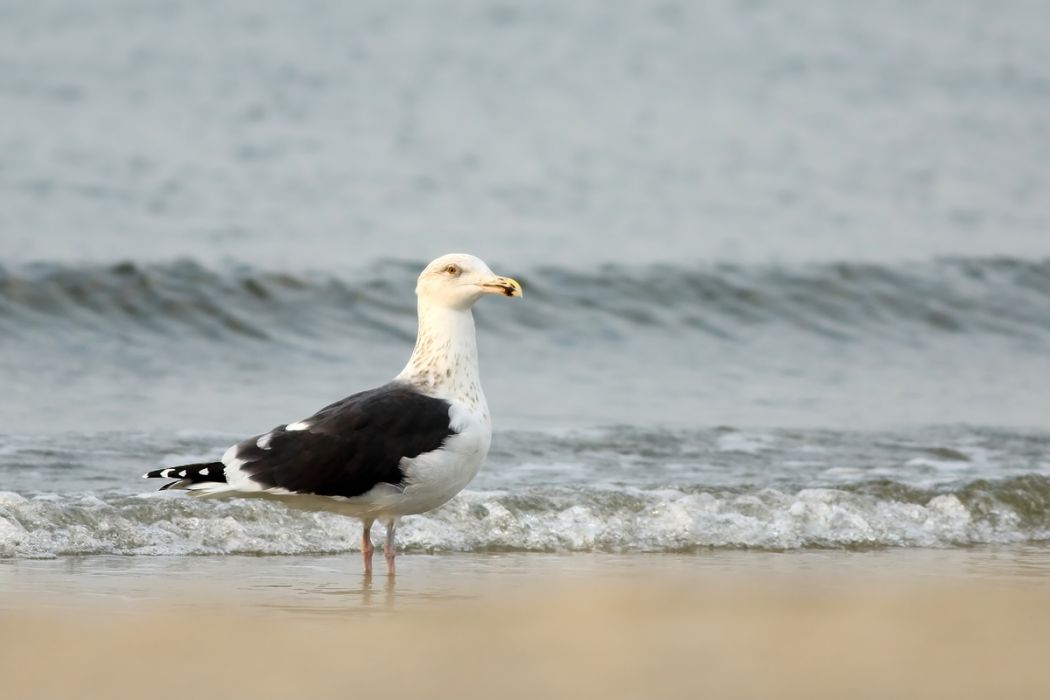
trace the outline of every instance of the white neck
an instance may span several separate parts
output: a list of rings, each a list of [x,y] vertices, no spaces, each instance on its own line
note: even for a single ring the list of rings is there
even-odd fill
[[[456,309],[431,304],[420,298],[418,302],[418,333],[414,350],[404,369],[395,379],[410,383],[427,394],[443,398],[452,398],[487,412],[487,407],[480,381],[474,319],[470,308]]]

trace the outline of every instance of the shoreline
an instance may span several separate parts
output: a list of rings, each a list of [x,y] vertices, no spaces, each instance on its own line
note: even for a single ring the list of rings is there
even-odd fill
[[[182,605],[215,602],[248,608],[271,607],[293,613],[369,611],[375,607],[374,592],[383,590],[397,608],[413,609],[446,601],[479,600],[595,580],[630,586],[644,580],[729,587],[759,583],[789,587],[873,585],[987,585],[1042,586],[1050,582],[1050,544],[1018,544],[945,549],[801,550],[784,551],[714,550],[686,554],[534,553],[479,553],[403,554],[398,557],[398,574],[392,585],[382,570],[369,579],[362,574],[359,554],[268,556],[242,555],[194,556],[154,556],[83,555],[45,559],[0,559],[0,611],[16,609],[28,598],[37,606],[74,610],[88,606],[153,606],[178,602]]]

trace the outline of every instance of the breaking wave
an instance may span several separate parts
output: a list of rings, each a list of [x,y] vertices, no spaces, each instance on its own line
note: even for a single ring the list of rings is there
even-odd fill
[[[750,548],[784,550],[809,548],[950,547],[994,543],[1032,542],[1050,539],[1050,476],[1028,475],[997,480],[975,480],[953,490],[927,491],[890,481],[876,481],[842,488],[742,489],[525,488],[521,492],[467,491],[436,512],[404,519],[398,540],[406,551],[444,552],[539,551],[677,552],[709,548]],[[339,553],[358,549],[358,521],[332,514],[296,511],[280,504],[255,500],[203,501],[167,493],[91,495],[51,494],[24,495],[0,492],[0,557],[37,558],[86,554],[171,555]]]
[[[539,331],[565,329],[603,334],[637,326],[679,333],[685,331],[731,339],[750,326],[776,324],[807,333],[845,339],[875,332],[981,333],[1044,340],[1050,333],[1050,260],[1032,261],[1004,258],[972,258],[898,264],[829,263],[786,266],[743,266],[723,264],[688,266],[610,266],[588,271],[544,267],[521,275],[530,303],[505,310],[498,318],[482,313],[480,323],[501,323],[505,318]],[[39,263],[0,268],[0,329],[16,336],[36,329],[51,330],[57,325],[86,332],[155,335],[189,334],[205,338],[241,337],[265,341],[290,336],[322,337],[362,332],[403,338],[414,333],[414,302],[411,291],[419,263],[384,262],[356,275],[275,272],[235,266],[216,269],[186,260],[162,264],[121,263],[112,265],[78,266]]]

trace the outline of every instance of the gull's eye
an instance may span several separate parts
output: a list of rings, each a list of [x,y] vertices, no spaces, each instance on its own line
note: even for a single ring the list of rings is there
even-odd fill
[[[461,271],[458,265],[453,264],[445,266],[444,270],[447,274],[455,276],[460,274]]]

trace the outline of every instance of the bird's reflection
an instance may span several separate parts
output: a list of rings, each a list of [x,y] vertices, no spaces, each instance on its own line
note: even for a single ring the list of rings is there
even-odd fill
[[[383,578],[381,595],[382,595],[381,601],[376,599],[377,594],[381,594],[374,583],[374,576],[370,573],[363,574],[361,593],[361,602],[363,606],[368,608],[380,606],[387,609],[392,609],[396,601],[396,576],[390,575]]]

